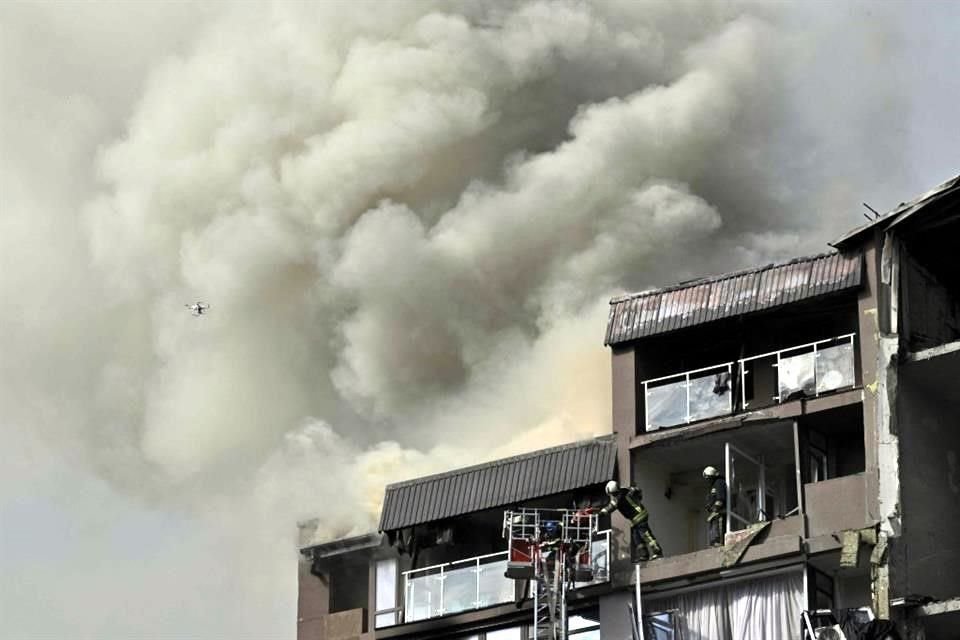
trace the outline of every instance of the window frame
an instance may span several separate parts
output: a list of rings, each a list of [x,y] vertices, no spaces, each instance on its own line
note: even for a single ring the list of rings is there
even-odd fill
[[[398,558],[383,558],[374,560],[374,617],[374,629],[383,629],[398,625],[403,623],[403,606],[400,595],[399,564]],[[393,606],[381,609],[379,601],[381,593],[380,589],[381,581],[380,566],[392,563],[393,587]],[[381,624],[381,617],[392,614],[392,622]]]

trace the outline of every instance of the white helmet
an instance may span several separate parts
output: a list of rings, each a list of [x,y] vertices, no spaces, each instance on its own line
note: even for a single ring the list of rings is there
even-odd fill
[[[708,479],[717,478],[720,476],[719,471],[715,467],[711,466],[706,466],[703,470],[702,474],[704,479]]]
[[[605,490],[608,495],[612,495],[616,494],[619,490],[619,485],[617,481],[611,480],[605,485]]]

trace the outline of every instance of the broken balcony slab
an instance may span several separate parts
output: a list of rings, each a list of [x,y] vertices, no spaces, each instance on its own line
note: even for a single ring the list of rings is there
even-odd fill
[[[676,556],[670,556],[641,565],[640,574],[641,584],[646,585],[686,577],[690,577],[723,570],[724,549],[720,547],[702,550]],[[746,549],[737,565],[744,565],[799,554],[802,548],[800,534],[786,534],[777,536],[768,536],[764,542],[754,544]]]

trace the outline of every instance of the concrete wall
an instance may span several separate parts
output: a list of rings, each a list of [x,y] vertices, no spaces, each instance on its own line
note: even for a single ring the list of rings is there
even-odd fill
[[[652,461],[648,462],[650,456],[646,456],[643,464],[633,464],[633,483],[643,490],[644,496],[643,502],[650,514],[649,524],[663,549],[664,555],[668,556],[686,553],[693,550],[690,546],[689,520],[690,510],[688,502],[676,494],[672,494],[669,500],[665,495],[666,490],[671,484],[670,475],[664,467]],[[698,493],[703,494],[703,489],[698,486]]]
[[[880,519],[878,442],[880,427],[879,404],[888,402],[886,397],[881,397],[878,376],[880,353],[881,323],[889,328],[889,320],[881,321],[882,310],[879,282],[879,253],[877,249],[877,233],[865,241],[863,249],[865,260],[864,283],[858,297],[859,368],[864,394],[863,409],[867,507],[871,520],[876,521]]]
[[[618,481],[624,485],[631,483],[632,469],[629,444],[636,432],[637,424],[637,377],[635,352],[632,347],[622,348],[613,347],[611,351],[612,355],[612,428],[616,435],[617,453]],[[617,585],[626,584],[632,566],[630,562],[629,525],[617,512],[611,518],[611,528],[613,529],[611,574],[612,582]]]
[[[867,511],[865,474],[861,473],[804,485],[805,502],[809,533],[811,537],[842,531],[848,529],[857,529],[867,526],[870,522]]]
[[[635,434],[637,423],[637,401],[635,351],[631,348],[612,348],[612,425],[613,431],[628,436],[627,442]],[[628,467],[625,460],[620,460],[621,472],[628,473]]]
[[[302,622],[298,626],[298,640],[360,640],[373,636],[364,632],[364,620],[366,612],[363,608],[335,613],[327,614]]]
[[[323,618],[329,611],[329,592],[328,583],[310,573],[311,562],[301,555],[299,560],[298,581],[298,615],[297,640],[322,640],[323,627],[324,623]]]
[[[900,431],[901,496],[905,566],[905,592],[929,595],[940,599],[960,595],[960,400],[957,396],[960,377],[960,362],[948,367],[941,362],[930,361],[906,364],[901,370],[897,412]]]

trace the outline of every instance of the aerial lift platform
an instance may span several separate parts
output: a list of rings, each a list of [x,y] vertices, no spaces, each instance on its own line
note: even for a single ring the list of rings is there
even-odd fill
[[[508,561],[506,577],[529,582],[534,604],[533,640],[566,640],[568,631],[567,596],[577,583],[592,582],[594,578],[593,571],[592,542],[598,529],[598,515],[588,510],[522,508],[504,512],[503,535],[508,541]]]

